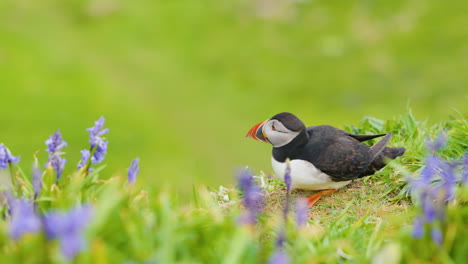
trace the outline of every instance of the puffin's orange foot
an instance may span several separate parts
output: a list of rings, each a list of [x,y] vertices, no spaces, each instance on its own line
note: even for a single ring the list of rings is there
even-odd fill
[[[308,208],[312,207],[323,195],[327,195],[333,193],[337,191],[336,189],[329,189],[327,190],[322,190],[309,196],[308,195],[307,201],[308,199]]]

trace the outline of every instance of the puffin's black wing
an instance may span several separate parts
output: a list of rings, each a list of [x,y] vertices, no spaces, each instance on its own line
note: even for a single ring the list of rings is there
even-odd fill
[[[374,157],[373,152],[370,147],[360,142],[383,135],[352,135],[343,130],[324,125],[322,126],[308,127],[307,131],[309,139],[302,152],[297,158],[309,161],[316,167],[331,177],[335,181],[345,181],[357,178],[365,172],[372,162]]]

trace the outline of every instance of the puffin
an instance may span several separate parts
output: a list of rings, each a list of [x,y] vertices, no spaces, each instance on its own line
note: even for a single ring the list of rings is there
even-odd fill
[[[269,119],[253,126],[247,133],[247,137],[266,143],[270,143],[273,147],[271,160],[273,169],[277,176],[283,176],[289,162],[290,174],[292,181],[291,188],[320,191],[308,196],[308,205],[310,209],[323,195],[330,194],[347,185],[356,179],[372,175],[384,167],[391,160],[403,155],[406,149],[402,147],[387,147],[393,133],[364,135],[352,134],[329,125],[323,125],[306,127],[304,123],[292,113],[284,112],[275,115]],[[378,137],[384,137],[372,146],[362,143]]]

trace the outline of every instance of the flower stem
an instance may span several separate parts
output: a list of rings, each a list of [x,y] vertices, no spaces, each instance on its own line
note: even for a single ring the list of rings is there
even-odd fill
[[[12,163],[8,163],[10,171],[10,175],[13,188],[13,191],[16,191],[17,186],[15,185],[17,185],[16,176],[15,177]]]

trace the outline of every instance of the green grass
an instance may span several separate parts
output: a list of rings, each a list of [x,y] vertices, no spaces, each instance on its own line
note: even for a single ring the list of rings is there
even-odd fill
[[[65,208],[87,202],[92,204],[94,213],[86,233],[88,248],[73,261],[79,263],[122,263],[126,261],[137,263],[265,263],[270,256],[280,229],[286,228],[286,240],[285,249],[293,263],[378,263],[376,259],[383,259],[387,263],[463,263],[467,256],[468,249],[465,238],[468,233],[466,226],[468,215],[466,204],[468,200],[467,189],[459,188],[456,201],[448,205],[447,240],[441,248],[435,246],[430,239],[411,239],[412,222],[417,210],[403,190],[406,173],[417,172],[423,164],[426,139],[444,131],[449,137],[448,146],[439,153],[442,158],[450,160],[458,159],[467,151],[466,134],[468,130],[468,121],[461,116],[433,125],[417,121],[409,114],[387,121],[370,117],[364,118],[359,125],[347,129],[352,132],[369,133],[394,132],[393,146],[404,146],[408,148],[408,152],[375,175],[357,181],[333,194],[322,198],[309,212],[310,219],[306,227],[296,227],[293,214],[289,215],[287,222],[283,223],[282,212],[286,192],[282,180],[259,174],[258,180],[263,179],[263,191],[268,202],[257,226],[239,224],[238,218],[243,211],[237,189],[220,187],[212,191],[203,186],[193,186],[192,204],[180,203],[175,190],[161,188],[157,191],[128,185],[124,176],[115,176],[103,181],[109,173],[107,168],[95,169],[88,177],[79,171],[62,178],[57,187],[53,183],[53,173],[50,168],[44,173],[44,188],[37,201],[39,212],[45,212],[51,208]],[[65,263],[55,242],[46,242],[41,234],[29,234],[14,242],[8,236],[9,221],[0,221],[0,255],[5,263]],[[16,192],[26,197],[32,197],[32,188],[29,182],[30,175],[15,168],[14,172],[20,185],[16,187]],[[292,201],[312,192],[296,190],[291,193]],[[233,177],[229,172],[224,177]]]

